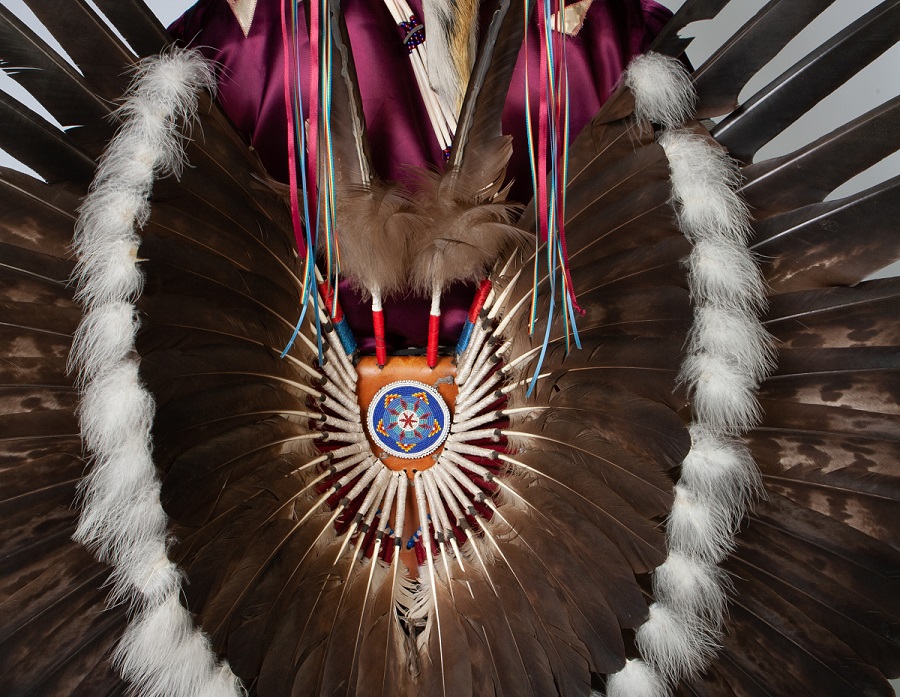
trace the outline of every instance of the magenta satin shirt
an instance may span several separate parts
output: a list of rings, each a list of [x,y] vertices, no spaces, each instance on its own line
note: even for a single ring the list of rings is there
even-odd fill
[[[281,0],[259,0],[249,35],[245,37],[226,0],[201,0],[169,29],[176,38],[200,49],[219,64],[219,101],[241,134],[256,149],[272,177],[287,181],[286,124],[283,90],[283,61],[280,12]],[[383,0],[343,0],[366,119],[374,168],[386,180],[403,180],[409,168],[442,166],[442,153],[432,130],[412,72],[401,29],[394,24]],[[671,14],[652,0],[593,0],[580,32],[566,41],[570,96],[570,125],[573,138],[589,121],[617,83],[630,58],[646,49]],[[523,46],[504,110],[503,129],[515,139],[508,177],[515,180],[511,198],[525,202],[531,199],[524,113],[525,95]],[[426,298],[388,298],[384,305],[389,351],[426,344],[430,301]],[[455,345],[471,301],[473,288],[459,285],[446,293],[442,299],[441,345]],[[350,289],[342,286],[340,294],[344,310],[364,354],[374,351],[369,306],[355,297]],[[538,65],[537,41],[529,42],[529,60]],[[308,94],[308,72],[301,70],[301,93]],[[420,20],[422,0],[408,0]],[[539,103],[538,94],[531,94],[532,105]],[[307,34],[305,25],[298,30],[301,37]],[[308,49],[301,45],[301,56]]]

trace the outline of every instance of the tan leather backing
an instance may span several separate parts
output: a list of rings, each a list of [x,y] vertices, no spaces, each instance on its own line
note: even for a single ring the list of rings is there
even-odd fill
[[[458,389],[455,383],[442,383],[435,385],[438,380],[456,375],[456,367],[449,356],[440,357],[435,369],[428,369],[425,356],[390,356],[384,369],[379,369],[374,357],[366,356],[361,359],[357,367],[359,378],[357,385],[357,397],[370,446],[375,454],[379,455],[381,450],[374,442],[369,434],[366,422],[366,416],[371,400],[378,391],[387,384],[402,380],[415,380],[436,388],[447,404],[452,418]],[[422,458],[406,459],[390,456],[382,458],[385,466],[394,471],[405,470],[411,479],[413,470],[425,470],[432,466],[442,450],[442,446],[433,453]]]

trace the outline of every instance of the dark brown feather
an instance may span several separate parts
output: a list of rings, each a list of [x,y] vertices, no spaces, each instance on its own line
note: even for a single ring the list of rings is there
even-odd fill
[[[759,92],[715,127],[711,133],[734,157],[743,162],[750,162],[757,151],[829,94],[896,43],[896,38],[900,29],[900,6],[893,0],[886,0],[840,32]],[[779,3],[792,6],[796,3]]]
[[[803,685],[814,694],[839,696],[864,695],[890,695],[890,687],[878,671],[852,655],[849,647],[807,617],[787,600],[757,581],[753,569],[736,562],[734,580],[736,596],[731,613],[757,626],[770,650],[783,657],[789,656],[790,673],[800,679]]]
[[[896,674],[900,667],[897,651],[897,631],[900,626],[896,596],[896,584],[886,579],[861,572],[831,555],[805,545],[799,540],[784,535],[774,528],[753,525],[741,535],[741,544],[736,556],[744,568],[751,567],[757,579],[794,605],[811,620],[849,644],[859,656],[864,656],[887,673]],[[887,602],[873,601],[873,597],[886,598]]]
[[[741,189],[754,217],[758,220],[822,201],[839,186],[900,148],[900,95],[794,152],[747,166],[742,171],[745,181]]]
[[[483,169],[479,154],[491,148],[497,139],[502,138],[501,118],[510,82],[523,39],[524,19],[533,3],[512,2],[508,0],[497,0],[493,7],[490,23],[480,40],[478,52],[461,109],[447,166],[448,171],[457,171],[463,181],[493,184],[492,171]]]
[[[7,168],[0,168],[0,233],[5,249],[21,248],[38,254],[36,264],[22,268],[49,276],[60,282],[67,280],[74,265],[74,260],[61,264],[59,260],[69,260],[72,256],[70,247],[77,209],[81,203],[80,195],[70,193],[59,187],[50,186],[29,176]]]
[[[0,132],[0,147],[52,184],[72,183],[77,191],[86,189],[93,175],[97,163],[74,142],[71,138],[40,116],[0,90],[0,120],[5,125]]]
[[[780,293],[826,286],[855,284],[900,258],[900,241],[894,233],[892,222],[900,212],[900,176],[869,189],[840,200],[815,204],[755,223],[751,249],[763,258],[761,269],[773,292]],[[867,230],[864,236],[857,234],[860,228]],[[803,258],[804,264],[796,265],[797,258]]]
[[[823,347],[844,348],[870,346],[900,346],[900,329],[896,320],[900,304],[900,282],[895,279],[881,279],[860,284],[852,288],[836,288],[780,294],[771,298],[769,310],[765,319],[766,328],[777,340],[782,348],[808,348]]]
[[[80,145],[90,157],[97,157],[114,132],[113,126],[109,119],[112,108],[111,104],[98,97],[79,74],[28,27],[5,7],[0,6],[0,64],[4,71],[28,90],[67,131],[68,135]]]
[[[141,0],[96,0],[96,5],[122,34],[130,46],[141,56],[148,56],[158,53],[164,49],[171,39],[159,20]]]
[[[639,515],[625,502],[606,488],[598,485],[595,480],[570,467],[566,458],[551,452],[532,451],[515,455],[513,459],[529,468],[527,472],[540,480],[540,486],[518,492],[537,507],[549,511],[545,514],[560,526],[560,531],[578,538],[585,533],[577,530],[577,525],[596,526],[595,538],[607,537],[614,546],[605,543],[608,564],[602,573],[610,574],[614,568],[618,577],[623,570],[621,562],[625,560],[635,573],[646,573],[664,561],[664,541],[662,533],[655,524]],[[569,510],[583,516],[581,524],[578,516],[570,517]],[[541,488],[548,490],[546,495],[537,490]]]
[[[613,672],[623,659],[624,646],[618,627],[636,627],[646,619],[647,606],[626,559],[612,537],[605,534],[601,528],[580,517],[576,509],[570,509],[568,501],[557,494],[559,490],[547,488],[547,479],[530,476],[513,478],[511,487],[535,508],[522,510],[521,504],[502,507],[501,514],[516,532],[516,544],[531,557],[532,575],[528,583],[546,584],[556,591],[578,640],[586,646],[593,662],[592,669],[599,672]],[[583,550],[610,555],[607,564],[599,565],[589,563]],[[604,589],[602,593],[586,593],[589,587]],[[546,459],[544,454],[537,453],[532,462]]]
[[[652,44],[649,50],[675,57],[681,56],[685,49],[691,42],[693,38],[682,38],[679,33],[690,24],[715,17],[731,0],[687,0],[679,9],[672,18],[662,29]]]
[[[582,424],[566,423],[565,418],[557,418],[549,429],[543,427],[548,418],[544,417],[512,426],[508,429],[513,435],[526,434],[532,439],[536,449],[557,452],[569,459],[571,465],[592,473],[649,520],[662,516],[670,509],[673,498],[671,479],[659,464],[627,453],[603,440],[595,431],[584,428]]]
[[[694,71],[693,75],[698,97],[697,119],[709,118],[732,112],[738,107],[738,96],[747,82],[777,54],[795,36],[811,21],[832,4],[834,0],[794,0],[790,2],[777,1],[768,3],[752,18],[732,34],[724,44],[708,59]]]
[[[128,86],[128,68],[133,64],[135,57],[101,18],[84,0],[46,2],[42,0],[25,0],[28,6],[35,15],[51,32],[80,70],[88,83],[98,96],[111,101],[119,99]]]

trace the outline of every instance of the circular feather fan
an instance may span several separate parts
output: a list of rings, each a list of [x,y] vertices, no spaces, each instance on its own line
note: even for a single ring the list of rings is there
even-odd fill
[[[499,117],[522,36],[525,3],[498,2],[463,102],[455,144],[444,174],[422,176],[417,192],[381,183],[372,174],[339,4],[332,3],[336,62],[332,112],[341,228],[351,275],[366,292],[403,292],[397,268],[435,297],[454,279],[483,279],[468,339],[451,358],[348,356],[322,299],[310,294],[302,322],[294,324],[306,296],[288,209],[210,96],[210,69],[195,52],[164,49],[166,37],[139,0],[97,0],[118,35],[85,2],[71,0],[64,6],[32,5],[79,68],[75,70],[4,8],[0,8],[0,60],[60,123],[86,124],[63,132],[3,95],[1,144],[43,177],[0,171],[0,296],[3,548],[1,668],[11,695],[375,695],[643,695],[892,694],[886,678],[900,675],[897,592],[897,281],[862,281],[900,255],[896,233],[897,179],[836,202],[824,200],[838,186],[897,149],[896,98],[787,157],[752,162],[758,149],[896,41],[900,3],[888,0],[738,107],[739,90],[828,2],[772,1],[688,77],[679,62],[686,24],[716,15],[727,1],[689,0],[571,146],[565,226],[571,276],[584,315],[577,321],[579,350],[553,299],[557,280],[540,265],[547,245],[534,245],[533,210],[507,201],[503,178],[510,151]],[[366,264],[367,243],[385,238],[405,253]],[[121,38],[145,58],[130,89],[122,69],[136,60]]]

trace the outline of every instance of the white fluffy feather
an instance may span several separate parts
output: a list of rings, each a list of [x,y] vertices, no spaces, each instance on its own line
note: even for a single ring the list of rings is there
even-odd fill
[[[756,316],[736,309],[709,304],[696,309],[689,345],[689,352],[702,351],[723,358],[738,367],[756,381],[761,379],[773,368],[773,353],[770,335],[764,329]]]
[[[689,281],[692,296],[697,304],[713,304],[728,308],[735,308],[747,312],[753,312],[765,306],[765,286],[753,256],[740,244],[725,240],[704,239],[696,242],[688,259]]]
[[[724,573],[713,564],[703,562],[673,550],[669,555],[665,563],[654,571],[654,594],[658,601],[671,608],[678,614],[703,618],[715,627],[719,624],[725,608]]]
[[[670,551],[708,562],[719,563],[733,546],[730,507],[712,498],[690,490],[685,486],[680,484],[675,486],[675,501],[667,521],[668,544]]]
[[[741,179],[737,166],[714,140],[682,129],[664,132],[658,140],[664,149],[670,166],[670,174],[680,229],[692,241],[714,238],[745,242],[749,233],[747,208],[736,192]]]
[[[153,398],[139,383],[137,360],[123,360],[89,382],[84,390],[80,407],[81,429],[83,439],[88,449],[99,455],[108,453],[118,454],[148,440],[154,412]]]
[[[674,201],[680,228],[694,246],[688,261],[688,280],[695,316],[679,378],[688,384],[694,421],[691,426],[692,448],[684,462],[667,525],[669,557],[654,573],[654,594],[658,602],[651,606],[650,619],[637,631],[637,645],[644,659],[667,680],[674,681],[700,670],[715,649],[725,603],[726,576],[716,566],[733,547],[733,536],[753,495],[759,491],[759,476],[746,448],[734,437],[752,427],[759,417],[755,391],[774,363],[771,341],[756,315],[765,305],[765,287],[751,252],[745,247],[750,228],[747,209],[736,193],[740,173],[719,146],[705,137],[686,131],[667,131],[659,139],[669,160]]]
[[[638,56],[631,61],[624,76],[626,86],[632,91],[635,99],[634,115],[640,121],[649,121],[660,125],[668,129],[682,125],[691,115],[696,101],[696,94],[689,74],[681,62],[673,58],[654,53],[647,53]]]
[[[682,464],[679,482],[690,490],[718,501],[730,509],[732,518],[730,524],[733,528],[739,523],[744,511],[754,497],[760,495],[762,488],[759,472],[746,446],[736,439],[730,439],[715,431],[694,423],[690,428],[692,447]]]
[[[127,358],[133,349],[135,337],[139,326],[134,306],[125,300],[108,302],[90,309],[84,314],[74,337],[69,359],[69,370],[78,370],[78,377],[83,383],[110,369]]]
[[[165,540],[157,537],[132,545],[124,553],[119,555],[119,563],[115,568],[111,577],[114,585],[111,601],[128,601],[131,595],[137,595],[141,604],[145,607],[157,606],[163,599],[179,592],[182,579],[182,575],[175,563],[168,559]]]
[[[760,414],[756,396],[758,381],[746,370],[723,357],[702,349],[687,356],[682,366],[680,376],[688,384],[695,421],[729,434],[744,432],[757,423]]]
[[[665,678],[676,679],[681,676],[697,674],[714,651],[717,645],[716,633],[705,623],[696,618],[680,613],[661,603],[657,602],[650,606],[650,617],[636,632],[636,642],[644,658]]]
[[[104,186],[91,192],[82,206],[75,230],[74,249],[78,258],[75,273],[78,284],[77,299],[89,308],[98,303],[134,299],[142,289],[143,278],[136,264],[139,239],[134,229],[143,225],[149,212],[147,192]]]
[[[129,549],[147,539],[155,539],[165,534],[166,519],[158,504],[159,486],[149,453],[141,453],[134,456],[119,458],[109,457],[95,465],[83,483],[82,513],[74,538],[90,547],[102,560],[116,564],[127,554]]]
[[[102,159],[89,194],[81,210],[75,236],[77,296],[87,310],[74,340],[71,365],[78,369],[82,394],[80,417],[82,437],[93,464],[81,487],[82,511],[75,537],[112,566],[110,603],[132,602],[138,612],[117,649],[116,660],[124,676],[144,697],[235,696],[242,690],[227,665],[218,665],[208,643],[179,602],[181,573],[167,555],[167,520],[159,499],[160,486],[152,458],[151,428],[154,416],[154,400],[140,382],[138,362],[132,358],[138,322],[132,302],[141,294],[143,277],[137,265],[138,231],[150,216],[148,198],[156,173],[178,172],[183,158],[183,140],[178,123],[189,123],[196,108],[198,89],[211,86],[211,69],[197,52],[175,51],[143,62],[120,113],[124,123]]]
[[[609,676],[607,680],[607,688],[606,697],[667,697],[670,693],[667,684],[653,668],[641,660],[628,659],[623,669]],[[600,697],[598,693],[594,693],[591,697]]]
[[[240,687],[227,665],[216,665],[208,640],[194,626],[191,616],[180,604],[177,593],[171,593],[160,603],[144,610],[132,620],[116,650],[114,661],[123,676],[133,684],[143,697],[195,697],[199,695],[221,697],[240,694]]]

